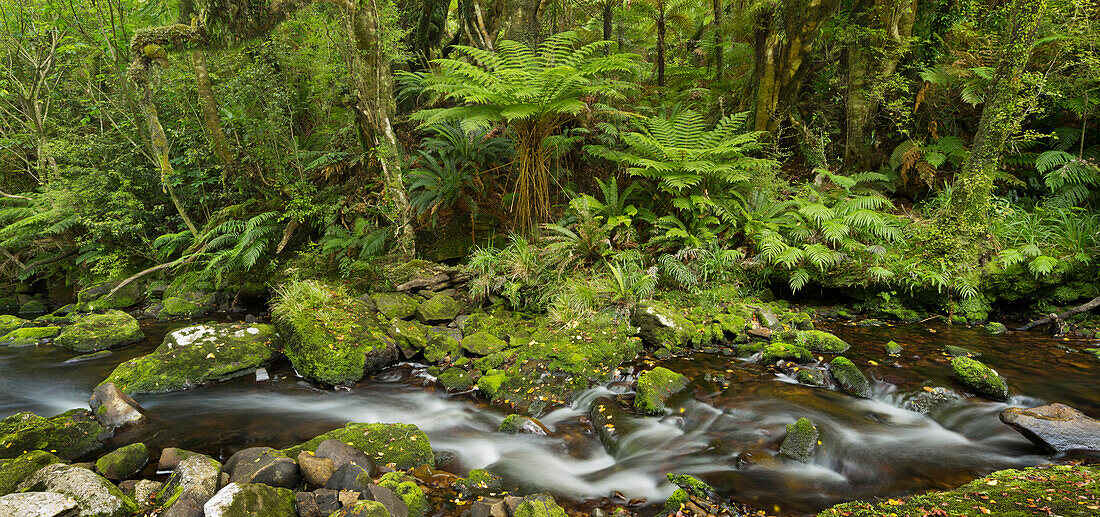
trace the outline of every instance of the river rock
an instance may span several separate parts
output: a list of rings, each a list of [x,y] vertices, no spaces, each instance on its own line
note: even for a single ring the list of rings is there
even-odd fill
[[[468,473],[467,477],[455,481],[450,485],[455,491],[459,492],[460,497],[466,500],[471,500],[481,497],[503,492],[504,486],[504,482],[503,478],[484,469],[473,469]]]
[[[44,467],[30,476],[19,485],[19,491],[42,491],[62,494],[75,500],[79,507],[81,517],[121,517],[129,515],[137,510],[136,505],[113,484],[88,469],[62,464],[52,464]]]
[[[353,463],[345,463],[336,469],[326,482],[323,488],[339,491],[349,491],[362,492],[370,481],[371,476],[369,470],[359,464]]]
[[[320,443],[317,447],[315,452],[316,456],[328,459],[332,461],[334,468],[338,468],[346,464],[352,463],[363,467],[373,478],[377,473],[377,469],[374,461],[369,457],[363,451],[337,439],[328,439]]]
[[[842,339],[828,332],[817,330],[799,330],[795,331],[780,332],[772,335],[773,340],[791,343],[799,346],[811,352],[818,353],[838,354],[847,351],[851,346]]]
[[[203,505],[205,517],[237,517],[253,515],[267,517],[297,517],[294,494],[291,490],[269,486],[265,484],[238,483],[232,482],[225,486]]]
[[[437,293],[428,300],[420,304],[416,311],[416,316],[417,320],[424,324],[431,325],[442,323],[450,322],[458,315],[463,305],[450,296],[441,293]]]
[[[1081,454],[1095,457],[1100,455],[1100,422],[1071,407],[1057,403],[1027,409],[1021,408],[1007,408],[1000,413],[1000,420],[1015,429],[1030,440],[1052,454]]]
[[[814,358],[808,350],[800,346],[792,344],[779,342],[773,342],[764,345],[761,350],[759,363],[763,365],[773,365],[782,360],[802,364],[812,363]]]
[[[589,417],[592,425],[605,449],[610,453],[614,453],[623,437],[628,435],[636,426],[633,415],[623,410],[613,399],[607,397],[600,397],[594,400],[590,408]]]
[[[798,419],[795,423],[786,425],[786,435],[781,445],[779,454],[788,458],[799,461],[805,461],[812,453],[817,444],[819,433],[816,427],[810,419],[802,417]]]
[[[923,387],[922,391],[905,402],[902,407],[908,410],[923,414],[928,414],[938,406],[960,398],[958,394],[944,387]]]
[[[15,491],[19,484],[28,477],[47,465],[58,463],[63,463],[61,459],[48,452],[38,450],[30,451],[10,460],[0,462],[0,496],[6,495]]]
[[[162,450],[161,454],[158,461],[158,471],[174,470],[183,460],[199,454],[197,453],[173,447],[169,447]]]
[[[413,317],[421,303],[418,300],[407,294],[401,293],[377,293],[371,297],[378,312],[390,320],[395,319],[400,319],[405,320]]]
[[[513,514],[514,517],[566,517],[567,515],[564,510],[552,498],[548,501],[529,498],[525,498],[523,502],[517,506]]]
[[[29,315],[31,316],[41,314],[48,312],[48,307],[42,300],[32,299],[22,305],[19,309],[18,313],[21,315]]]
[[[379,486],[390,489],[395,494],[405,503],[410,517],[425,517],[430,511],[430,504],[423,488],[418,485],[416,479],[401,472],[389,472],[376,481]]]
[[[137,320],[124,312],[116,310],[111,310],[101,314],[90,314],[82,316],[71,325],[65,328],[55,339],[53,344],[83,353],[98,351],[138,342],[144,340],[144,335]]]
[[[387,510],[392,517],[409,517],[409,510],[404,501],[400,498],[391,490],[377,485],[371,484],[366,487],[366,490],[361,493],[362,500],[371,500],[381,503]]]
[[[98,423],[90,411],[83,409],[74,409],[50,418],[42,417],[29,412],[16,413],[0,421],[0,459],[16,457],[25,451],[38,450],[58,451],[55,453],[63,459],[71,460],[93,452],[101,447],[110,435],[109,431]]]
[[[197,318],[213,311],[214,305],[214,296],[210,293],[199,291],[190,291],[182,293],[177,293],[173,296],[165,297],[162,302],[162,309],[158,314],[158,320],[165,321],[169,319],[186,319]]]
[[[151,509],[154,505],[156,494],[163,488],[164,483],[157,481],[142,479],[140,480],[133,480],[120,483],[120,489],[129,496],[141,510],[146,510]]]
[[[997,401],[1004,401],[1008,399],[1008,387],[1004,379],[994,370],[982,363],[969,357],[959,356],[952,359],[952,368],[959,381],[969,389],[981,396]]]
[[[25,319],[12,315],[0,315],[0,335],[5,335],[19,328],[30,325],[32,323]]]
[[[863,373],[847,358],[841,356],[836,358],[831,361],[829,371],[837,385],[845,392],[858,397],[865,398],[870,398],[872,394],[871,386],[869,381]]]
[[[335,469],[333,461],[329,458],[318,457],[313,452],[307,451],[301,451],[296,458],[300,469],[307,483],[312,487],[322,487],[332,475]]]
[[[274,343],[278,339],[271,325],[248,325],[223,323],[191,326],[171,332],[153,353],[120,364],[104,382],[115,383],[124,393],[158,393],[183,390],[207,383],[220,381],[254,372],[257,368],[270,363],[279,356]]]
[[[118,481],[127,479],[137,473],[149,462],[149,451],[143,443],[135,443],[120,448],[99,458],[95,464],[96,469],[100,474],[109,479]]]
[[[207,455],[196,454],[180,461],[169,477],[164,487],[157,496],[157,502],[165,508],[164,516],[193,516],[197,510],[202,517],[203,506],[216,492],[218,487],[221,464]]]
[[[686,376],[663,367],[658,367],[642,373],[637,378],[636,387],[635,408],[641,413],[647,415],[660,415],[666,411],[666,402],[675,395],[685,390],[688,384]]]
[[[144,409],[133,399],[119,389],[114,383],[107,382],[97,386],[89,400],[89,404],[98,422],[107,429],[115,429],[131,425],[141,424],[147,420]]]
[[[319,445],[326,440],[334,439],[347,444],[363,452],[376,463],[384,465],[392,463],[396,469],[405,470],[422,465],[433,465],[435,461],[427,436],[416,425],[406,424],[362,423],[349,423],[344,427],[328,432],[300,445],[282,451],[290,457],[295,457],[303,450],[316,451]]]
[[[655,301],[647,301],[638,304],[632,314],[631,323],[639,328],[639,336],[645,341],[654,345],[668,349],[675,349],[690,345],[699,332],[697,326],[671,308]]]
[[[470,517],[508,517],[507,510],[503,500],[498,498],[484,498],[473,503],[470,508]]]
[[[550,434],[549,430],[542,422],[535,418],[527,416],[515,414],[510,414],[502,422],[499,429],[500,432],[512,434],[531,434],[541,436],[545,436]]]
[[[796,373],[796,377],[799,382],[806,385],[818,387],[821,387],[826,385],[825,373],[820,369],[816,368],[799,368]]]
[[[476,383],[479,377],[473,373],[461,367],[451,367],[439,374],[438,379],[439,383],[449,390],[456,391],[467,390],[473,387]]]
[[[480,332],[461,338],[461,347],[472,354],[482,356],[487,356],[505,349],[508,345],[508,343],[487,332]]]
[[[62,328],[55,326],[29,326],[15,329],[9,332],[0,339],[0,347],[6,346],[15,347],[19,347],[34,346],[47,340],[54,338],[60,334]]]
[[[277,455],[273,449],[269,449],[253,459],[249,458],[241,458],[230,471],[228,461],[226,465],[226,471],[230,473],[230,482],[241,484],[262,484],[274,487],[287,488],[296,488],[302,479],[298,464],[292,459]]]
[[[383,504],[375,501],[358,501],[351,505],[346,506],[340,510],[328,517],[391,517],[391,515]]]
[[[333,513],[340,509],[341,504],[338,498],[338,491],[327,489],[321,489],[311,492],[299,492],[295,494],[295,499],[299,517],[327,517]]]
[[[396,318],[393,318],[389,330],[389,334],[394,340],[406,359],[410,359],[418,353],[426,348],[430,337],[428,333],[429,327],[416,321],[407,321]]]
[[[48,492],[25,492],[27,493],[12,494],[0,497],[0,517],[76,517],[81,513],[76,500],[63,494]]]
[[[113,295],[107,296],[120,282],[111,281],[98,284],[81,290],[77,295],[77,302],[75,309],[81,312],[87,312],[114,309],[122,309],[132,307],[142,301],[144,297],[144,283],[140,281],[130,282],[120,288]]]

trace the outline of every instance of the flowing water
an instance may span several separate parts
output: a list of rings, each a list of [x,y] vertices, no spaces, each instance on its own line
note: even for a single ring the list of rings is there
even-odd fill
[[[592,431],[586,415],[593,400],[628,396],[633,373],[648,361],[626,368],[615,381],[585,393],[570,407],[556,408],[541,419],[553,432],[549,437],[495,433],[504,416],[465,394],[450,395],[432,388],[422,365],[402,364],[344,390],[322,389],[299,380],[285,361],[270,368],[271,380],[258,382],[251,375],[185,392],[137,396],[152,418],[149,424],[116,437],[119,444],[142,440],[155,449],[172,445],[224,457],[241,448],[259,445],[285,447],[350,422],[411,422],[425,431],[448,469],[458,471],[487,466],[527,492],[546,491],[573,501],[633,500],[641,514],[653,514],[673,489],[663,478],[669,472],[697,474],[725,494],[775,513],[803,515],[845,500],[891,496],[955,486],[994,470],[1038,464],[1050,460],[1017,433],[998,421],[998,412],[1009,405],[1031,406],[1052,402],[1067,403],[1097,418],[1100,398],[1096,383],[1100,361],[1078,349],[1099,345],[1019,333],[991,336],[979,329],[922,325],[866,328],[838,325],[830,329],[853,344],[849,356],[876,384],[873,399],[856,399],[831,390],[798,385],[787,375],[738,358],[701,354],[662,363],[691,377],[693,393],[675,400],[667,417],[630,417],[618,424],[614,444],[606,449]],[[64,363],[75,355],[58,347],[0,348],[0,418],[26,409],[46,416],[85,405],[92,389],[120,362],[153,350],[168,331],[185,324],[146,323],[146,342],[114,351],[110,357],[79,363]],[[949,358],[940,350],[949,343],[981,353],[981,359],[1009,379],[1014,395],[1007,405],[968,397],[941,405],[926,415],[902,408],[927,386],[963,391],[951,378]],[[821,444],[807,463],[785,461],[774,456],[787,424],[801,417],[810,417],[821,431]],[[905,348],[900,358],[886,357],[882,345],[892,338]]]

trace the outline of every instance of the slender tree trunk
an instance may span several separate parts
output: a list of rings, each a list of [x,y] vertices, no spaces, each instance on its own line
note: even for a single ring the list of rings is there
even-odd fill
[[[612,37],[613,15],[614,4],[613,0],[605,0],[605,1],[602,7],[602,39],[606,41],[610,41]]]
[[[199,234],[197,228],[188,215],[172,185],[170,179],[173,169],[169,161],[167,137],[159,121],[156,107],[152,97],[152,88],[146,81],[143,85],[143,95],[140,100],[145,113],[153,152],[160,172],[163,188],[169,195],[178,213],[196,240]]]
[[[192,50],[192,60],[196,83],[196,87],[205,125],[211,139],[211,143],[215,153],[221,161],[223,166],[221,178],[223,184],[234,164],[233,154],[230,149],[230,145],[223,129],[212,87],[209,78],[204,52],[197,48]]]
[[[1007,138],[1017,130],[1027,110],[1032,94],[1025,91],[1024,72],[1037,36],[1037,30],[1046,7],[1046,0],[1014,0],[1011,8],[1012,18],[1002,37],[1001,46],[1002,54],[994,74],[994,79],[987,92],[980,122],[967,160],[955,180],[952,202],[946,216],[947,229],[956,235],[968,238],[973,242],[982,239],[988,229],[989,206],[994,176]]]
[[[665,66],[665,61],[666,12],[666,0],[658,0],[657,37],[657,82],[659,87],[663,87],[666,85]]]
[[[724,72],[724,63],[722,34],[723,10],[722,0],[713,0],[714,34],[714,54],[715,76],[715,81],[719,82],[723,80]]]

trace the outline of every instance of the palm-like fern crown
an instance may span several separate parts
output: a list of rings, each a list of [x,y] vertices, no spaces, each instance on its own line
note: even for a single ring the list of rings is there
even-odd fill
[[[753,172],[775,166],[774,160],[750,157],[748,153],[759,148],[758,140],[762,132],[746,132],[741,130],[747,117],[747,112],[724,117],[712,130],[704,117],[694,111],[686,110],[668,117],[654,117],[641,122],[641,131],[629,132],[622,135],[622,139],[629,149],[621,151],[594,145],[587,148],[592,154],[626,165],[629,174],[655,179],[663,190],[677,194],[710,181],[731,184],[750,179]]]
[[[550,37],[535,49],[516,41],[502,41],[497,52],[457,45],[456,52],[469,59],[438,59],[433,62],[439,66],[439,72],[423,79],[424,90],[440,94],[446,99],[459,102],[459,106],[424,110],[413,115],[427,125],[453,120],[459,121],[465,130],[481,128],[497,123],[539,119],[550,116],[577,115],[588,107],[584,99],[595,96],[621,97],[621,84],[603,79],[613,74],[633,72],[636,55],[621,53],[601,54],[613,44],[607,40],[576,47],[577,35],[570,31]]]

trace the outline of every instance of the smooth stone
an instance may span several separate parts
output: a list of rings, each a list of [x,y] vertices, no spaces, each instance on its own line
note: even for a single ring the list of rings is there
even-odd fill
[[[344,465],[349,463],[353,463],[362,467],[368,472],[371,477],[377,476],[377,469],[374,461],[361,450],[337,439],[329,439],[320,443],[317,447],[315,453],[316,456],[332,460],[334,468],[338,469]]]
[[[408,517],[409,511],[407,506],[404,501],[391,490],[377,485],[371,484],[366,487],[366,490],[361,493],[361,498],[365,500],[372,500],[383,504],[392,517]]]
[[[490,498],[485,498],[472,504],[470,508],[470,517],[508,517],[508,515],[504,501],[502,499]]]
[[[52,464],[41,469],[22,482],[19,487],[20,491],[43,491],[61,494],[74,499],[79,507],[81,515],[101,517],[122,517],[130,515],[137,509],[133,502],[117,487],[106,479],[87,469],[63,464]]]
[[[50,492],[24,492],[0,497],[0,517],[76,517],[79,513],[79,508],[75,499],[62,494]]]
[[[301,451],[297,458],[299,467],[307,483],[313,487],[323,487],[335,470],[334,463],[330,458],[322,458],[309,451]]]
[[[1020,408],[1007,408],[1000,413],[1000,420],[1013,428],[1030,440],[1050,453],[1059,454],[1079,454],[1096,457],[1100,455],[1100,422],[1071,407],[1058,403],[1028,409]]]
[[[158,463],[158,470],[163,471],[173,470],[178,466],[181,461],[198,454],[193,452],[173,447],[169,447],[162,450]]]
[[[295,499],[300,517],[327,517],[341,508],[341,504],[338,498],[338,492],[328,489],[320,489],[313,492],[299,492],[295,494]]]
[[[345,463],[336,469],[332,475],[325,483],[324,488],[333,490],[362,492],[365,488],[365,483],[358,481],[361,476],[371,477],[369,472],[366,468],[355,463]]]
[[[263,454],[253,461],[243,462],[236,464],[229,478],[229,483],[246,484],[260,484],[283,488],[295,488],[300,482],[302,477],[297,463],[289,458],[267,454]]]
[[[113,383],[104,383],[94,388],[89,404],[97,421],[102,425],[110,429],[114,429],[142,423],[148,419],[143,408],[132,398],[124,393]]]
[[[143,443],[136,443],[122,447],[103,456],[95,463],[96,470],[105,477],[112,480],[118,481],[127,479],[140,471],[149,461],[149,451]]]
[[[208,456],[196,454],[181,460],[168,479],[163,489],[157,496],[159,504],[166,504],[171,497],[178,492],[180,495],[168,510],[172,510],[177,506],[182,506],[177,511],[179,515],[193,515],[196,508],[200,513],[204,504],[217,492],[221,469],[221,464]]]

